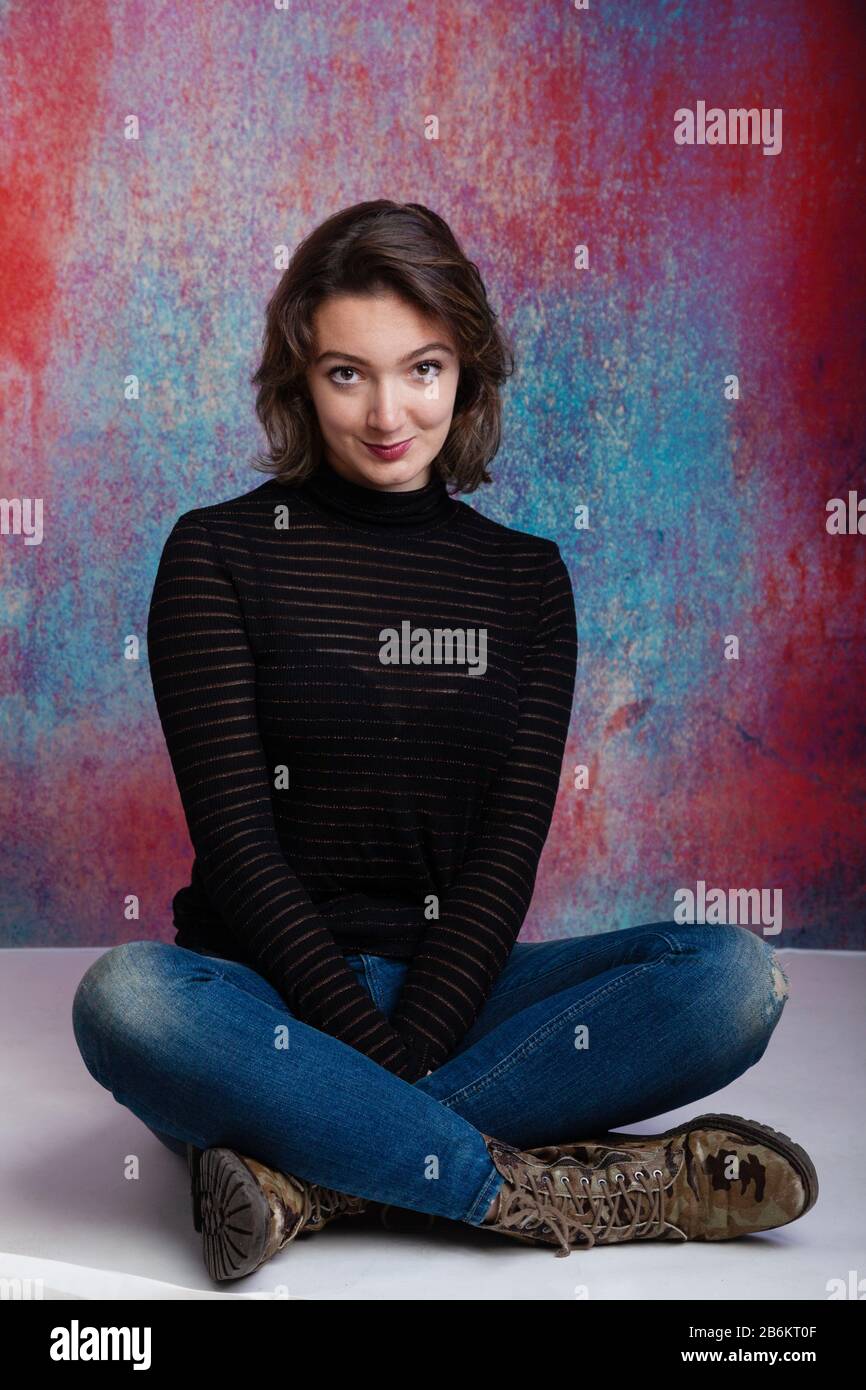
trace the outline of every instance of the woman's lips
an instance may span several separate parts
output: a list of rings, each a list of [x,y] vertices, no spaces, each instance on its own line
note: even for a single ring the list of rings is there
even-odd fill
[[[413,441],[414,437],[410,438],[387,447],[371,444],[366,441],[362,441],[371,453],[378,458],[389,461],[399,459],[407,452]]]

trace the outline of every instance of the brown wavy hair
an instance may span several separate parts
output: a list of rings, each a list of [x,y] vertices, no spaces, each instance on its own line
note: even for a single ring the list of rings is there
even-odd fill
[[[453,492],[471,492],[492,480],[486,467],[498,451],[501,435],[501,387],[514,370],[514,355],[491,307],[477,266],[465,256],[446,221],[423,205],[382,199],[358,203],[329,217],[301,241],[267,306],[261,362],[250,383],[257,388],[255,411],[267,435],[269,451],[257,455],[253,466],[287,483],[299,483],[317,468],[324,449],[314,405],[304,375],[313,353],[312,317],[319,304],[334,293],[375,294],[387,289],[447,324],[458,345],[460,371],[451,428],[432,466]]]

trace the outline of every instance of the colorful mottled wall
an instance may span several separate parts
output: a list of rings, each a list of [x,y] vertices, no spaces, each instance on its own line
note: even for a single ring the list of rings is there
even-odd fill
[[[865,535],[828,532],[827,501],[841,497],[854,519],[866,491],[864,455],[864,9],[856,3],[706,2],[402,3],[97,3],[36,4],[5,0],[0,4],[2,168],[0,387],[2,398],[2,630],[2,939],[5,945],[101,945],[146,936],[172,940],[169,902],[193,858],[151,694],[144,643],[147,607],[161,545],[180,512],[257,486],[251,461],[260,442],[251,386],[266,299],[279,276],[274,257],[336,209],[375,196],[428,203],[449,221],[481,273],[517,353],[494,484],[470,501],[500,522],[557,539],[574,579],[580,646],[575,706],[558,805],[524,938],[580,933],[673,918],[678,888],[783,890],[782,946],[863,947],[866,924]],[[678,143],[676,111],[778,110],[776,142]],[[43,499],[42,539],[16,530],[9,499]],[[129,894],[140,901],[139,919],[124,916]]]

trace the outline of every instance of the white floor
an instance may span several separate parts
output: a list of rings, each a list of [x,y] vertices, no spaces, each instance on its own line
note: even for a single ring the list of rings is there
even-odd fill
[[[0,1280],[20,1280],[24,1296],[67,1299],[204,1299],[217,1298],[522,1300],[827,1299],[828,1281],[866,1279],[866,1139],[864,1135],[864,953],[781,951],[792,994],[763,1060],[735,1083],[691,1106],[628,1128],[650,1134],[706,1110],[721,1110],[764,1121],[803,1144],[816,1164],[822,1189],[809,1215],[775,1232],[724,1243],[648,1242],[574,1252],[567,1258],[456,1223],[440,1224],[430,1233],[406,1235],[340,1223],[291,1246],[246,1279],[224,1286],[208,1278],[191,1220],[186,1166],[88,1075],[75,1045],[69,1012],[75,987],[99,948],[4,950],[0,975],[0,1112],[4,1117],[0,1165]],[[134,1183],[119,1177],[118,1155],[139,1155],[141,1176]]]

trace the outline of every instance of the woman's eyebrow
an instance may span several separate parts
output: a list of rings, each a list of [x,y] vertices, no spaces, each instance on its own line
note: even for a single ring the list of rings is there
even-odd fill
[[[439,350],[454,356],[453,350],[446,344],[439,342],[431,342],[411,352],[399,360],[396,365],[403,365],[419,355],[434,350]],[[317,365],[325,358],[331,356],[354,362],[362,366],[370,366],[369,362],[354,354],[329,349],[319,354],[314,360],[313,365]]]

